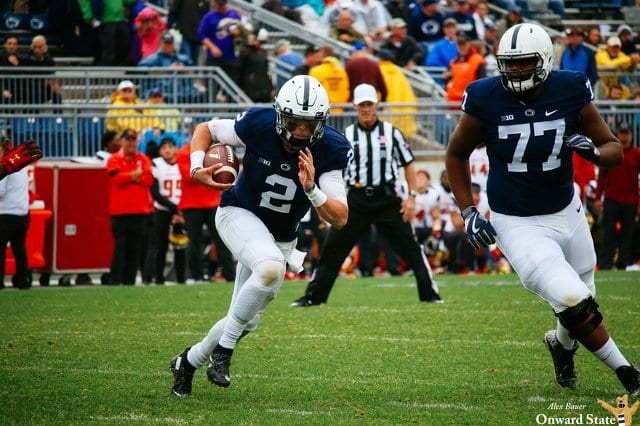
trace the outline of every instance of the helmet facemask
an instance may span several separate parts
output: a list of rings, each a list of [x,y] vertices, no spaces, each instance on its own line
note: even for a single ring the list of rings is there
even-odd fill
[[[533,89],[545,81],[547,74],[543,66],[543,60],[540,54],[536,53],[531,53],[527,54],[500,56],[496,58],[503,86],[508,90],[515,93],[522,93]]]
[[[311,147],[323,137],[326,121],[329,115],[330,104],[327,92],[315,77],[305,76],[295,76],[286,82],[281,88],[273,104],[276,112],[276,131],[280,137],[285,151],[295,153],[307,147]]]
[[[313,146],[316,142],[322,138],[326,122],[326,118],[321,118],[317,119],[304,117],[295,116],[289,111],[282,111],[276,103],[276,131],[281,138],[286,151],[290,153],[294,153],[306,148]],[[294,132],[301,126],[307,128],[309,137],[305,138],[294,137]]]

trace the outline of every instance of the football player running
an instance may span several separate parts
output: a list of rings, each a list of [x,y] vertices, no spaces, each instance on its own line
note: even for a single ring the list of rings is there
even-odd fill
[[[593,93],[588,79],[581,73],[553,71],[553,47],[549,36],[539,25],[524,23],[510,28],[500,40],[497,57],[500,76],[479,80],[468,85],[462,101],[463,115],[452,135],[446,153],[446,168],[452,188],[463,214],[468,241],[475,247],[486,246],[495,242],[511,263],[525,287],[551,305],[557,318],[557,329],[546,332],[544,341],[551,355],[558,385],[576,389],[578,382],[572,358],[580,343],[614,371],[626,390],[633,396],[640,395],[640,370],[623,356],[604,326],[603,317],[595,300],[594,270],[596,258],[589,230],[579,197],[574,191],[571,155],[573,151],[600,167],[612,167],[622,161],[622,146],[606,125],[592,101]],[[473,205],[468,158],[473,149],[486,142],[490,164],[487,189],[491,211],[490,222],[480,215]]]
[[[287,265],[296,272],[302,269],[303,254],[295,250],[299,222],[312,205],[321,218],[337,228],[343,227],[347,221],[348,210],[342,173],[351,155],[350,144],[341,133],[326,124],[330,108],[327,92],[315,78],[300,75],[289,79],[277,94],[273,108],[250,108],[235,119],[215,119],[197,126],[191,145],[191,176],[198,182],[210,188],[224,191],[216,216],[216,225],[223,240],[238,261],[234,290],[227,315],[218,321],[203,339],[174,358],[170,366],[174,376],[173,394],[179,396],[191,394],[194,370],[208,363],[207,374],[209,380],[218,386],[227,387],[231,384],[229,369],[232,354],[239,339],[256,328],[261,314],[269,302],[275,298],[283,281]],[[242,169],[234,185],[216,183],[210,176],[221,164],[202,168],[205,151],[213,142],[246,148]]]

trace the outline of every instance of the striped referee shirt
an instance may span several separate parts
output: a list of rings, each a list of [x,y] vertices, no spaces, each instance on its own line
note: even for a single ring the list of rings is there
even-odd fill
[[[376,124],[367,130],[358,123],[348,126],[345,130],[345,136],[352,144],[354,155],[347,167],[345,177],[348,186],[356,188],[368,187],[377,187],[382,185],[395,183],[399,175],[398,166],[403,167],[412,162],[414,158],[408,143],[399,129],[387,122],[378,120]]]

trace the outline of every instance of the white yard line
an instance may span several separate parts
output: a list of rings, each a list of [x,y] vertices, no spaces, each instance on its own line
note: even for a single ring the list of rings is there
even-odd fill
[[[202,417],[195,419],[191,418],[187,419],[167,417],[153,417],[142,414],[129,413],[127,414],[112,416],[91,416],[90,419],[94,421],[110,423],[115,422],[127,422],[150,423],[188,424],[192,424],[195,422],[200,422],[204,419]]]

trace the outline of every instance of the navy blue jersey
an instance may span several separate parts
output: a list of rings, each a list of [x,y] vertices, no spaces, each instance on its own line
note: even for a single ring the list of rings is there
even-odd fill
[[[491,209],[500,213],[518,216],[529,216],[554,213],[566,207],[573,197],[573,175],[572,150],[563,145],[563,137],[578,133],[578,115],[581,108],[593,99],[593,94],[589,81],[583,74],[567,71],[553,71],[545,82],[541,95],[534,101],[528,104],[521,103],[503,87],[499,76],[475,81],[468,86],[463,99],[462,108],[465,112],[478,118],[483,127],[482,139],[486,143],[489,162],[489,172],[487,182],[487,191]]]
[[[297,237],[297,231],[300,220],[311,206],[299,180],[298,155],[286,153],[282,147],[281,140],[275,130],[276,116],[275,109],[270,108],[252,108],[244,112],[237,117],[234,125],[236,133],[246,146],[242,169],[235,184],[230,190],[223,192],[220,205],[241,207],[252,212],[262,220],[277,241],[291,241]],[[320,175],[331,170],[342,170],[346,167],[351,146],[344,136],[332,127],[326,125],[323,138],[311,148],[314,163],[316,184]]]

